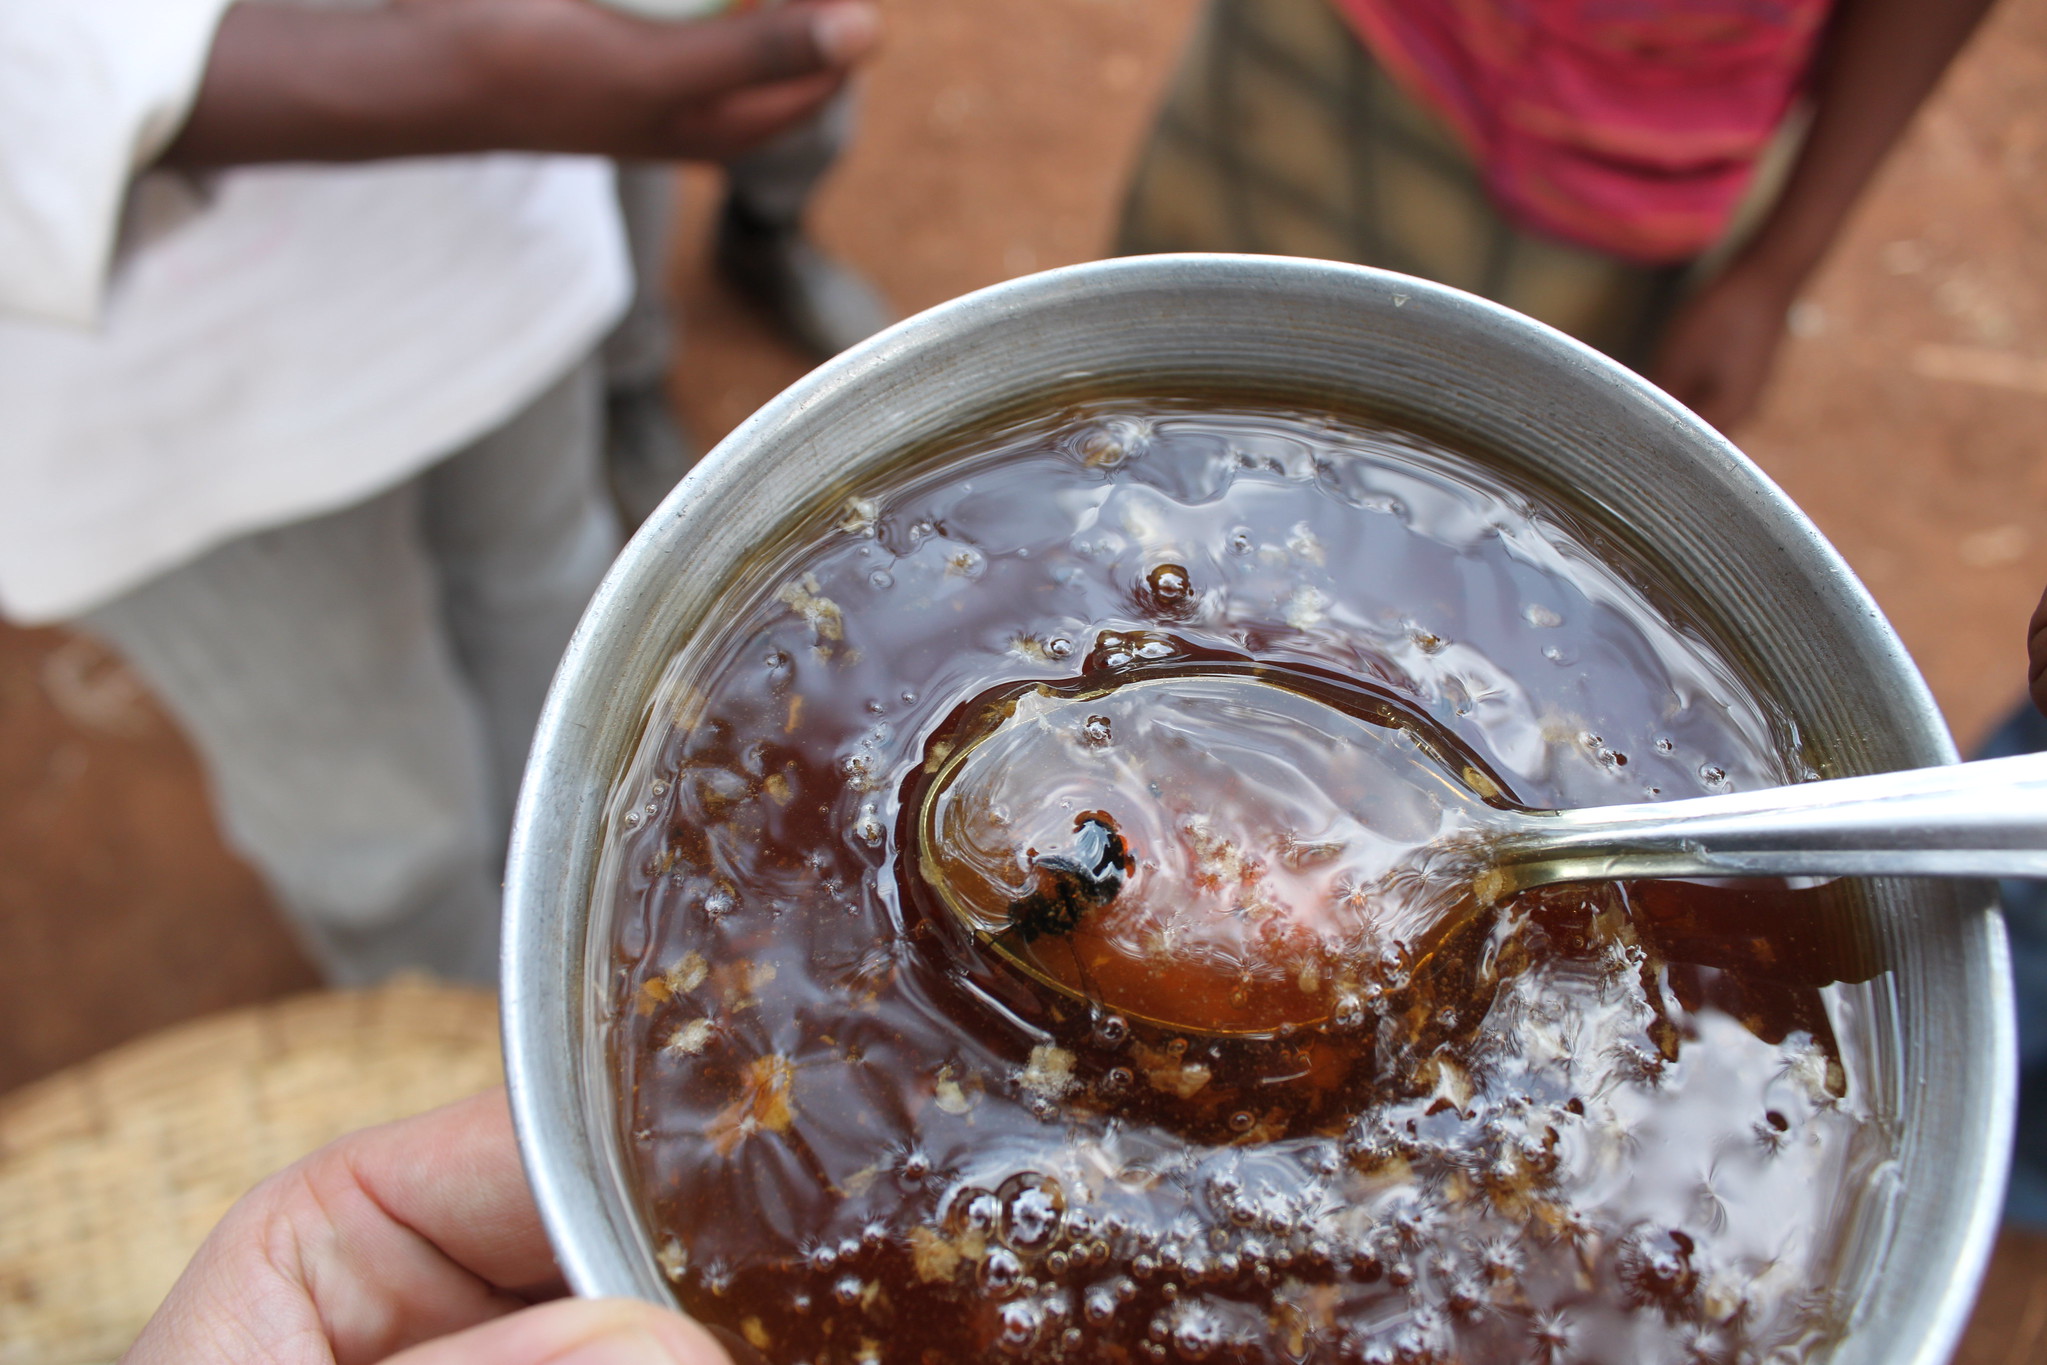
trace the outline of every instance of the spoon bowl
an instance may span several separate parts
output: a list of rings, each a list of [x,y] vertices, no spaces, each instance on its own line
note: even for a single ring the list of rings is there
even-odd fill
[[[1424,955],[1445,915],[1433,898],[1466,894],[1469,878],[1446,884],[1414,876],[1423,851],[1452,845],[1484,828],[1503,789],[1482,763],[1433,722],[1378,691],[1277,667],[1246,664],[1032,688],[986,701],[973,725],[940,762],[917,815],[917,872],[946,908],[1003,962],[1042,983],[1140,1019],[1207,1033],[1260,1033],[1321,1023],[1372,982]]]

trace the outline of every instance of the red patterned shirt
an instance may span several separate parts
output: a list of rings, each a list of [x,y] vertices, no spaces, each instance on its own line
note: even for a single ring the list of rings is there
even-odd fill
[[[1488,188],[1504,211],[1527,227],[1629,259],[1665,263],[1694,256],[1720,238],[1751,179],[1759,156],[1791,108],[1808,75],[1832,0],[1334,0],[1373,53],[1402,85],[1449,121],[1479,160]]]

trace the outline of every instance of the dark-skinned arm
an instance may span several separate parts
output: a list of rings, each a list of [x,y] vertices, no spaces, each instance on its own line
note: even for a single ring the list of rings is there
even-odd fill
[[[2043,594],[2030,619],[2028,629],[2028,675],[2029,693],[2035,707],[2047,715],[2047,592]]]
[[[1749,416],[1761,394],[1792,303],[1837,236],[1848,214],[1926,97],[1989,7],[1990,0],[1840,0],[1822,45],[1813,91],[1813,116],[1807,137],[1782,193],[1757,231],[1724,270],[1678,311],[1649,370],[1652,379],[1717,427],[1726,431]]]
[[[877,41],[877,13],[861,0],[794,4],[698,23],[664,23],[629,17],[581,0],[405,0],[376,9],[329,10],[252,4],[230,7],[218,30],[193,108],[162,160],[191,168],[278,161],[341,161],[501,150],[569,152],[660,160],[727,158],[800,121],[824,103]]]

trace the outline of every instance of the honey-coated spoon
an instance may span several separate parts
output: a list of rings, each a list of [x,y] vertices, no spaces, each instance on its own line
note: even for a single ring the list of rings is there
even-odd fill
[[[1249,666],[1023,692],[992,708],[976,731],[941,758],[921,800],[913,864],[952,916],[1014,968],[1088,1005],[1192,1033],[1255,1034],[1318,1024],[1401,982],[1460,922],[1525,890],[1568,881],[1855,876],[2047,877],[2047,753],[1659,802],[1552,811],[1513,805],[1497,779],[1434,722],[1377,693],[1343,689]]]

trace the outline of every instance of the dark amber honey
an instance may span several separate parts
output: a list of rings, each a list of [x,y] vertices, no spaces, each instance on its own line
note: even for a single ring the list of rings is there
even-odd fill
[[[679,658],[614,806],[604,885],[619,910],[616,1052],[628,1160],[660,1260],[684,1308],[767,1361],[1654,1361],[1803,1359],[1835,1339],[1845,1312],[1829,1291],[1860,1187],[1888,1154],[1862,1103],[1835,982],[1872,971],[1840,925],[1841,890],[1648,884],[1548,888],[1464,919],[1426,951],[1397,934],[1349,976],[1289,986],[1323,1002],[1284,1027],[1230,1029],[1230,974],[1152,973],[1136,1010],[1138,966],[1090,951],[1115,903],[1099,897],[1002,940],[951,915],[916,867],[913,832],[930,780],[1004,690],[1101,688],[1178,669],[1278,668],[1404,705],[1505,800],[1580,807],[1788,781],[1797,761],[1788,733],[1699,631],[1656,602],[1570,518],[1417,438],[1275,413],[1161,406],[1084,414],[967,443],[947,468],[864,490],[761,571],[730,619]],[[1300,829],[1277,852],[1203,832],[1223,913],[1357,889],[1314,879],[1317,830]],[[1134,888],[1164,836],[1122,809]],[[1012,965],[1018,944],[1055,988]],[[1045,808],[1071,798],[1046,774]],[[1077,838],[1079,805],[1054,823]]]

